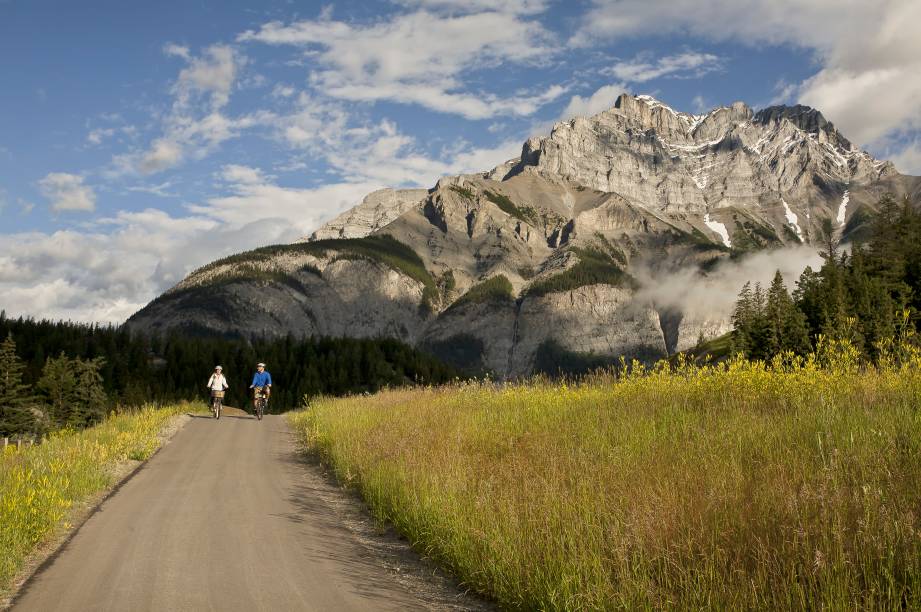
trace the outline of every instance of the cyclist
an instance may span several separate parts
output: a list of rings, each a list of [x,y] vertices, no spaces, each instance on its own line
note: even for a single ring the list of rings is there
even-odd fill
[[[267,400],[272,386],[272,379],[270,374],[265,368],[265,364],[261,362],[257,364],[257,370],[254,375],[250,389],[255,389],[253,403],[255,413],[258,393],[261,389]]]
[[[211,397],[212,407],[214,404],[214,398],[218,396],[222,397],[225,390],[229,388],[229,385],[226,379],[222,373],[222,366],[216,365],[214,369],[214,372],[209,379],[207,386],[211,393]]]

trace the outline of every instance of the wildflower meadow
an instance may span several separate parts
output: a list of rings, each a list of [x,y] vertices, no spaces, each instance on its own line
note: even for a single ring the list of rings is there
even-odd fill
[[[304,443],[334,469],[336,477],[358,489],[379,521],[393,524],[417,549],[451,570],[466,587],[491,597],[505,608],[563,610],[630,608],[803,609],[920,608],[921,597],[921,356],[909,345],[884,347],[878,365],[864,364],[850,343],[822,341],[811,356],[780,355],[769,363],[735,359],[719,365],[661,364],[648,369],[637,364],[617,374],[602,372],[575,382],[540,379],[521,384],[461,383],[448,387],[386,391],[373,396],[316,400],[289,418]]]

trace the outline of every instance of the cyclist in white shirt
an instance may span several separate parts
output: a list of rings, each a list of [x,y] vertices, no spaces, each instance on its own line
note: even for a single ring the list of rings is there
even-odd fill
[[[222,373],[222,366],[217,365],[207,384],[207,388],[211,389],[212,398],[216,392],[222,392],[230,387],[226,379]]]

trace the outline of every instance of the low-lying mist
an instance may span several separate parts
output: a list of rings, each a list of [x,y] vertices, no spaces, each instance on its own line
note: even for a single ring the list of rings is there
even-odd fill
[[[750,280],[753,285],[759,281],[765,288],[771,281],[776,271],[780,270],[791,292],[805,267],[820,268],[823,260],[814,248],[806,246],[798,246],[769,251],[763,251],[735,260],[727,260],[705,273],[696,268],[686,268],[675,271],[654,270],[648,266],[640,265],[631,270],[641,286],[636,299],[652,301],[659,308],[676,310],[689,317],[706,320],[729,319],[742,286]]]

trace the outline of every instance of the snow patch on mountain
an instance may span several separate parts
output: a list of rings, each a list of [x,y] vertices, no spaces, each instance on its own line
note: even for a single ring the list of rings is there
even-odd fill
[[[849,190],[846,190],[840,203],[837,215],[837,223],[840,225],[844,225],[846,218],[846,211],[849,200]]]
[[[782,203],[785,211],[785,216],[789,224],[793,227],[798,238],[800,242],[803,242],[803,237],[801,229],[798,223],[798,217],[791,209],[786,201],[782,199]]]
[[[709,212],[704,217],[704,222],[707,227],[719,235],[726,247],[731,248],[731,242],[728,231],[725,225],[718,221],[711,220]]]

